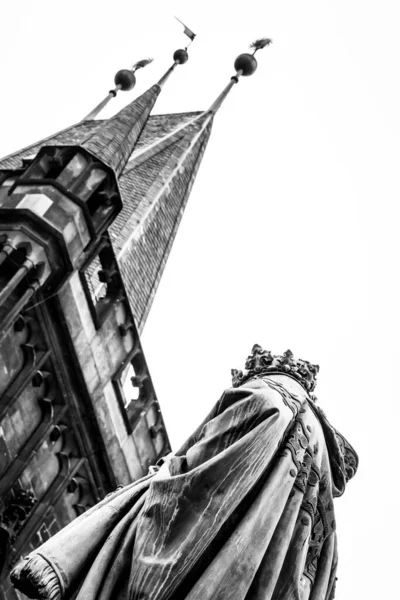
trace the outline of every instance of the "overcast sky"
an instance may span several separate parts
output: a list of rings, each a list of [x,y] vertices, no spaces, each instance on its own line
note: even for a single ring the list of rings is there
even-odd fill
[[[4,155],[81,120],[113,86],[114,72],[150,55],[156,61],[139,73],[135,91],[120,94],[101,115],[107,117],[157,80],[171,63],[172,52],[186,41],[172,15],[177,15],[198,34],[186,65],[176,70],[157,102],[155,113],[206,110],[232,76],[234,58],[259,36],[273,37],[275,44],[257,54],[259,67],[255,75],[236,85],[216,118],[211,138],[142,339],[174,449],[195,427],[230,383],[230,367],[241,368],[255,341],[277,353],[290,348],[296,355],[321,365],[316,395],[329,418],[360,454],[360,470],[336,505],[340,551],[337,596],[341,600],[392,598],[398,593],[399,484],[396,458],[400,419],[398,384],[399,340],[398,162],[400,125],[399,42],[399,9],[395,1],[352,0],[186,1],[153,0],[146,9],[129,0],[70,0],[66,2],[20,0],[3,4],[1,42],[2,74],[0,155]]]

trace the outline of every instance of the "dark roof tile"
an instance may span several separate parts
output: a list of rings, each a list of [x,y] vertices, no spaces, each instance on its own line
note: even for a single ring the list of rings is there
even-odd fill
[[[158,96],[161,90],[160,86],[156,84],[121,110],[115,115],[103,123],[89,135],[82,145],[102,162],[112,168],[118,177],[121,173],[132,152],[141,133]]]
[[[170,252],[181,219],[206,146],[210,135],[211,121],[205,128],[185,158],[181,167],[174,175],[167,189],[163,190],[159,200],[152,206],[143,202],[152,185],[159,177],[160,173],[176,155],[185,150],[178,141],[127,173],[120,180],[124,201],[124,208],[110,228],[111,240],[119,262],[124,283],[132,310],[140,331],[142,331]],[[147,208],[152,210],[144,224],[137,225]],[[143,228],[138,236],[132,235],[138,227]]]
[[[22,167],[22,159],[36,155],[42,146],[65,145],[63,146],[79,145],[89,134],[93,133],[95,129],[105,122],[102,120],[92,120],[90,121],[82,121],[59,132],[4,157],[0,161],[0,169],[18,169]],[[162,115],[151,115],[148,120],[137,142],[135,149],[139,149],[157,141],[172,131],[178,126],[187,122],[201,113],[198,112],[192,112],[188,113],[181,113]]]

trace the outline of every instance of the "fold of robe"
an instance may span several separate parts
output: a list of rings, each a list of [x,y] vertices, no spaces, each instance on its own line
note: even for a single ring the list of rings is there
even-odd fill
[[[358,462],[356,454],[347,441],[334,430],[300,384],[289,376],[279,374],[249,381],[241,387],[227,390],[204,421],[178,452],[167,461],[155,475],[149,476],[114,493],[74,521],[30,555],[13,570],[14,585],[34,598],[58,600],[71,598],[78,588],[77,600],[331,600],[333,596],[337,559],[333,497],[343,493],[347,479],[355,473]]]

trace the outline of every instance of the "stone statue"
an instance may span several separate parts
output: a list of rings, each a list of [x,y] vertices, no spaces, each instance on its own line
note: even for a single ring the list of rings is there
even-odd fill
[[[333,498],[343,494],[347,481],[356,473],[358,458],[352,447],[329,423],[313,395],[318,367],[302,360],[296,360],[290,351],[276,357],[256,344],[246,363],[246,372],[233,371],[233,386],[225,392],[207,417],[179,451],[165,458],[148,476],[113,493],[78,518],[18,564],[11,576],[16,587],[32,598],[92,600],[329,600],[334,599],[337,562],[337,550]]]

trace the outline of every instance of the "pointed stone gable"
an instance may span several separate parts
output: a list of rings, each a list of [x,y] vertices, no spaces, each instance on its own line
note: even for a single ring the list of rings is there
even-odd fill
[[[97,129],[82,143],[82,147],[88,151],[102,162],[113,169],[117,177],[121,174],[132,152],[146,122],[157,98],[161,90],[160,86],[156,84],[110,119],[101,123]]]

